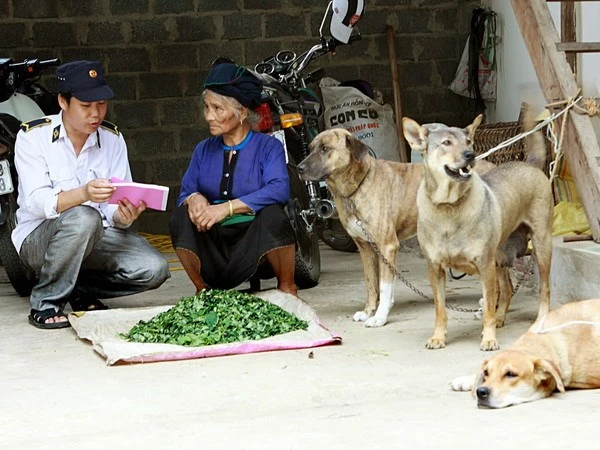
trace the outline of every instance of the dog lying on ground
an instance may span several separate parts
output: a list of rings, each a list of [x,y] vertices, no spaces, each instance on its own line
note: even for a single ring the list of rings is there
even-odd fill
[[[318,134],[310,145],[310,154],[297,166],[301,177],[306,180],[325,180],[329,189],[332,193],[341,223],[354,240],[359,250],[364,270],[367,292],[367,299],[364,310],[356,312],[352,318],[356,321],[363,321],[367,327],[379,327],[385,324],[394,300],[393,293],[396,259],[401,241],[414,236],[417,230],[417,217],[416,198],[422,175],[422,165],[376,159],[369,155],[369,148],[345,129],[329,129]],[[476,170],[490,169],[494,164],[483,161]],[[381,254],[390,264],[386,264],[370,243],[375,243]]]
[[[553,200],[550,181],[540,168],[545,161],[546,149],[542,138],[538,137],[528,149],[528,162],[508,162],[495,167],[481,176],[473,170],[475,155],[473,148],[474,134],[482,119],[481,114],[465,129],[438,124],[421,125],[409,118],[403,118],[404,135],[412,148],[423,153],[423,179],[417,195],[418,217],[418,241],[426,260],[435,303],[435,326],[433,334],[425,346],[430,349],[444,348],[446,344],[447,316],[445,309],[445,269],[451,268],[473,275],[480,274],[483,293],[483,331],[480,350],[497,350],[496,327],[503,326],[512,293],[512,288],[507,267],[526,248],[527,236],[531,237],[539,270],[540,288],[540,301],[538,317],[544,316],[549,310],[549,278],[552,248],[551,233],[553,210]]]
[[[584,389],[600,388],[600,302],[600,298],[570,303],[550,312],[541,320],[537,322],[508,349],[499,352],[484,362],[475,376],[466,376],[457,378],[451,382],[452,389],[459,391],[471,390],[479,408],[500,408],[541,399],[550,396],[555,391],[565,392],[565,388]]]

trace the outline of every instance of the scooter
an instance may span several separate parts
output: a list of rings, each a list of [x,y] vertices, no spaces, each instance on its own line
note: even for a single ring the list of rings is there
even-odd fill
[[[57,67],[60,63],[59,59],[44,60],[32,59],[16,63],[10,58],[0,58],[0,260],[15,291],[22,296],[29,296],[35,281],[34,273],[21,260],[11,240],[11,235],[16,225],[18,175],[14,165],[14,145],[21,123],[59,112],[59,108],[56,95],[51,93],[37,82],[45,69]]]

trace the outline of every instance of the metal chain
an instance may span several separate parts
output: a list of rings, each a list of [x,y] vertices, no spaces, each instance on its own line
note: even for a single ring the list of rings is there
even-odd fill
[[[357,220],[357,224],[365,235],[368,241],[368,242],[384,264],[411,290],[421,297],[429,301],[434,302],[433,299],[425,294],[408,281],[387,258],[383,255],[372,236],[364,226],[363,222],[358,214],[353,201],[349,198],[343,198],[349,204],[351,212],[353,213]],[[482,309],[465,308],[446,304],[445,307],[450,310],[467,313],[477,313]],[[527,273],[526,272],[519,281],[513,291],[511,298],[515,295],[517,291],[526,277]],[[533,265],[533,260],[531,260],[529,264]]]
[[[522,277],[521,278],[513,288],[513,292],[511,298],[514,297],[517,292],[521,286],[523,282],[527,279],[533,274],[534,254],[532,254],[526,267]]]

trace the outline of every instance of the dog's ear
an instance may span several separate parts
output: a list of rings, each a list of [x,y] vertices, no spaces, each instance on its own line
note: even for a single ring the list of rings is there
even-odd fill
[[[466,131],[470,139],[473,140],[476,129],[477,129],[483,120],[483,114],[479,114],[470,125],[465,128]]]
[[[356,159],[360,161],[367,155],[369,151],[369,147],[351,134],[346,135],[346,145]]]
[[[412,119],[406,117],[402,118],[403,132],[405,138],[413,150],[418,151],[422,153],[427,149],[427,141],[429,130],[422,126]]]
[[[537,382],[546,388],[551,392],[555,388],[564,393],[565,389],[560,372],[560,370],[555,363],[549,360],[539,358],[534,363],[534,373]]]

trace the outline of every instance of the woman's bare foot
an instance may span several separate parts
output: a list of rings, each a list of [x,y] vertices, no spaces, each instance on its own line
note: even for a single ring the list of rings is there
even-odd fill
[[[295,284],[290,285],[278,285],[277,289],[281,291],[292,295],[297,297],[297,288]]]

